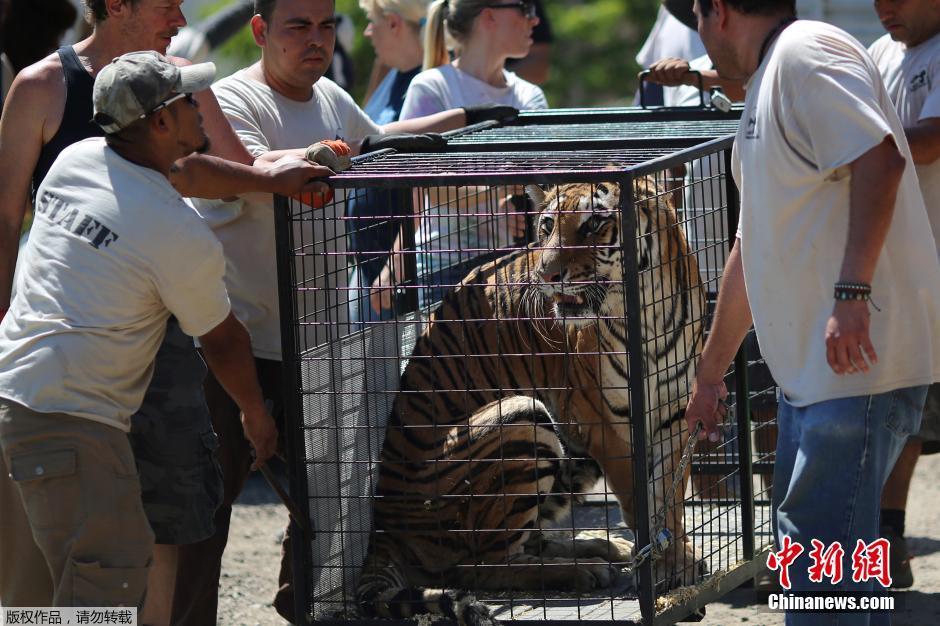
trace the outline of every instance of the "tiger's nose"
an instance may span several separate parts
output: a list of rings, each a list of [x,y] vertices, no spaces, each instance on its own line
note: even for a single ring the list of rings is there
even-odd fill
[[[557,283],[561,282],[561,272],[554,270],[544,270],[541,274],[543,281],[547,283]]]

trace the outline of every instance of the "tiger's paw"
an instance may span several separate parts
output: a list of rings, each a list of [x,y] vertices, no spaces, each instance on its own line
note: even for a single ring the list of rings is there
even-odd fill
[[[708,566],[690,543],[684,541],[680,545],[673,547],[666,551],[664,558],[656,562],[654,569],[654,576],[658,592],[662,592],[681,587],[697,585],[708,573]]]
[[[597,559],[597,562],[579,562],[574,569],[572,580],[574,589],[579,592],[585,592],[610,587],[616,582],[620,575],[620,569],[608,562]]]
[[[632,562],[635,554],[635,543],[624,538],[620,537],[611,537],[608,541],[610,548],[611,561],[622,563],[627,563]]]
[[[616,530],[586,530],[578,533],[576,540],[580,546],[594,546],[593,554],[589,556],[597,556],[613,563],[625,564],[633,562],[635,551],[635,543],[618,534]]]
[[[484,603],[477,601],[471,594],[453,608],[457,619],[458,626],[498,626],[499,622],[491,613],[488,607]]]

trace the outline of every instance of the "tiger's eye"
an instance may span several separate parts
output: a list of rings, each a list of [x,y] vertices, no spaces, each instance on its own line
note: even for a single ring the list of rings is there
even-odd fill
[[[554,219],[549,217],[543,217],[540,222],[540,228],[543,234],[547,235],[551,233],[554,229]]]

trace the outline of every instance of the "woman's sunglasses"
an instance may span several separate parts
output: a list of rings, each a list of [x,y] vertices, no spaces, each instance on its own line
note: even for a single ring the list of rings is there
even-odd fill
[[[487,5],[487,8],[498,9],[518,9],[522,15],[527,19],[535,18],[537,14],[535,4],[531,2],[522,1],[516,2],[504,4],[493,4]]]

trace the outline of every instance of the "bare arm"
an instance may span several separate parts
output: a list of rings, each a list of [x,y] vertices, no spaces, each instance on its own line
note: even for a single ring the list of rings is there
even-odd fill
[[[940,118],[931,118],[918,122],[915,126],[904,129],[913,157],[914,163],[920,165],[930,164],[940,159]]]
[[[460,128],[466,125],[466,112],[461,107],[444,111],[423,117],[406,120],[401,120],[384,125],[382,129],[384,134],[410,134],[439,133]],[[263,163],[277,160],[286,156],[298,157],[303,158],[307,147],[297,147],[299,148],[270,151],[259,156],[257,162]],[[361,141],[347,141],[353,156],[361,154]]]
[[[325,191],[324,183],[314,180],[330,176],[333,172],[327,168],[304,161],[302,153],[299,159],[287,159],[257,167],[226,160],[214,156],[194,154],[175,163],[170,173],[170,181],[180,194],[186,197],[213,199],[227,198],[250,192],[263,192],[287,195],[313,191]]]
[[[216,98],[210,89],[195,94],[203,120],[203,127],[210,141],[208,154],[246,165],[251,165],[254,160],[252,156],[242,143],[226,118]]]
[[[690,430],[694,429],[696,422],[702,422],[705,428],[698,438],[703,439],[707,436],[712,441],[718,441],[717,423],[725,416],[722,401],[728,394],[723,381],[724,375],[752,323],[752,319],[746,290],[740,252],[740,240],[736,240],[725,266],[711,331],[698,364],[691,397],[685,413],[685,419]]]
[[[47,76],[37,76],[30,68],[20,73],[14,81],[6,99],[0,124],[0,179],[2,186],[0,197],[0,309],[8,308],[17,256],[19,239],[25,212],[28,206],[32,175],[37,163],[44,140],[44,127],[47,122],[47,113],[51,98],[58,96],[60,102],[61,94],[56,89],[56,83]],[[64,93],[64,82],[58,88]]]
[[[647,76],[647,80],[668,87],[685,86],[700,87],[698,77],[691,69],[688,61],[676,58],[666,58],[656,62],[648,68],[650,72]],[[734,101],[743,101],[745,97],[742,81],[721,78],[715,70],[698,70],[702,78],[701,86],[707,91],[714,87],[720,87],[728,97]]]
[[[226,391],[242,411],[242,422],[245,435],[255,448],[256,458],[253,469],[259,467],[276,452],[277,430],[273,419],[266,408],[257,376],[248,331],[231,312],[226,319],[208,333],[199,338],[203,354],[210,369]]]
[[[258,164],[273,163],[285,157],[305,158],[306,147],[301,147],[299,148],[269,151],[257,157],[256,162]]]
[[[839,282],[854,282],[870,284],[893,216],[897,192],[906,163],[890,136],[851,163],[850,200],[848,236],[839,277]],[[868,371],[869,365],[865,357],[872,363],[877,362],[877,355],[869,336],[870,315],[867,302],[859,300],[836,301],[826,331],[827,361],[836,374],[850,374]]]
[[[401,120],[384,125],[382,128],[384,133],[412,133],[445,132],[466,126],[466,114],[462,108],[456,108],[425,116],[406,120]]]
[[[423,117],[397,121],[385,125],[381,128],[384,134],[416,134],[445,132],[463,127],[466,123],[466,112],[461,108],[444,111]],[[258,157],[258,162],[268,162],[279,159],[285,156],[298,156],[303,158],[307,147],[270,151]],[[361,141],[349,141],[348,144],[354,156],[361,154]]]

